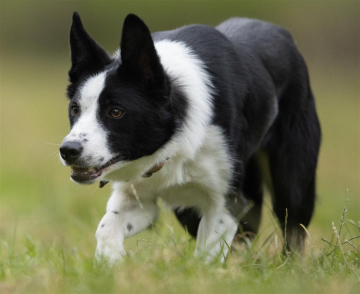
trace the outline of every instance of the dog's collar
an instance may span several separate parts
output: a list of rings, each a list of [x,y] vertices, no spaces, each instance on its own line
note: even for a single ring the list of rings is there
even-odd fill
[[[142,178],[146,178],[150,177],[155,173],[157,172],[164,166],[165,162],[165,161],[158,164],[153,166],[152,168],[142,175]]]
[[[160,170],[161,170],[165,163],[169,158],[166,158],[165,161],[164,161],[160,163],[155,165],[150,169],[142,175],[142,178],[148,178],[152,176],[152,175]],[[109,181],[100,181],[99,184],[99,188],[103,188]]]

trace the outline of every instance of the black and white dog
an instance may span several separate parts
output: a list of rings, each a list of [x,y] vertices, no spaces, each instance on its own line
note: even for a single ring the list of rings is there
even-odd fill
[[[306,66],[289,32],[282,28],[262,21],[240,18],[229,19],[215,28],[203,25],[190,25],[171,31],[151,33],[143,21],[131,13],[126,18],[123,27],[120,50],[111,58],[85,31],[78,14],[74,13],[70,36],[72,66],[69,72],[70,82],[68,89],[71,132],[65,138],[60,148],[61,161],[72,168],[71,177],[73,181],[84,184],[113,182],[113,192],[108,202],[106,212],[97,229],[97,258],[104,257],[111,262],[121,259],[125,253],[123,245],[124,239],[140,232],[156,221],[158,214],[157,197],[172,208],[182,225],[187,227],[190,234],[197,237],[196,254],[205,253],[208,261],[219,255],[223,261],[238,229],[255,234],[259,227],[263,197],[259,156],[267,161],[270,174],[274,210],[286,235],[288,248],[302,250],[305,234],[300,224],[308,226],[313,213],[315,197],[315,177],[321,134]]]

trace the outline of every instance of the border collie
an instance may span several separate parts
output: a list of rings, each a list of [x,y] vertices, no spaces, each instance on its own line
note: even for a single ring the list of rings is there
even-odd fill
[[[215,27],[200,25],[188,25],[175,30],[151,33],[145,23],[135,15],[129,14],[124,21],[120,49],[111,57],[86,32],[78,14],[74,12],[70,35],[71,55],[70,83],[67,93],[70,101],[69,114],[71,130],[60,146],[60,156],[64,165],[71,166],[71,180],[81,184],[100,182],[100,186],[112,181],[113,192],[108,202],[106,212],[99,225],[96,234],[97,241],[96,258],[104,258],[113,263],[125,254],[123,241],[149,227],[158,217],[157,197],[171,207],[180,222],[197,241],[195,255],[205,255],[206,260],[219,258],[223,261],[237,232],[257,233],[259,227],[263,197],[262,183],[264,174],[261,167],[267,165],[270,176],[273,208],[286,237],[284,250],[303,251],[305,232],[301,225],[308,227],[313,213],[315,197],[315,180],[321,133],[306,65],[289,32],[281,27],[261,21],[243,18],[232,18]]]

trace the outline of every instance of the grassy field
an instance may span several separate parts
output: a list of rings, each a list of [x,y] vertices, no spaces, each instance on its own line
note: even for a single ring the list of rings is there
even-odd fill
[[[347,240],[360,235],[359,212],[359,146],[358,101],[355,87],[350,72],[337,72],[344,77],[341,81],[327,72],[314,71],[313,82],[324,135],[318,175],[318,197],[316,213],[309,229],[310,238],[307,245],[305,258],[301,261],[280,256],[282,240],[271,213],[271,205],[268,197],[263,210],[264,216],[260,236],[249,250],[239,250],[232,253],[224,265],[214,264],[207,266],[193,257],[194,242],[180,227],[170,212],[164,211],[158,224],[152,229],[126,241],[126,245],[129,255],[125,262],[112,269],[102,266],[95,266],[93,259],[95,244],[94,232],[102,216],[110,189],[99,189],[95,186],[79,186],[69,181],[69,170],[60,164],[57,153],[58,145],[68,130],[66,114],[67,102],[63,95],[66,82],[66,65],[50,59],[43,61],[26,59],[13,61],[2,60],[1,82],[2,109],[1,150],[1,212],[0,293],[68,293],[156,292],[245,293],[312,293],[320,291],[327,293],[353,293],[360,282],[359,261],[359,239]],[[349,194],[345,221],[340,233],[341,243],[337,240],[332,223],[340,230],[347,189]],[[22,73],[17,79],[3,74],[10,67],[14,75]],[[47,79],[47,72],[52,72],[58,79]],[[41,88],[33,82],[35,78],[43,81]],[[31,70],[35,65],[38,76],[34,77]]]
[[[360,277],[358,263],[360,256],[358,249],[352,247],[356,240],[349,240],[346,245],[341,239],[336,248],[336,237],[331,239],[334,245],[323,245],[321,254],[314,253],[310,240],[309,245],[310,254],[302,262],[281,256],[274,237],[259,245],[256,241],[250,249],[231,253],[225,265],[215,263],[207,266],[192,256],[194,242],[190,241],[187,235],[173,230],[171,218],[165,214],[159,224],[149,232],[129,242],[129,255],[124,262],[111,269],[104,265],[94,264],[88,244],[93,243],[91,230],[78,221],[66,225],[75,227],[79,230],[68,237],[71,241],[82,239],[77,242],[78,248],[55,241],[50,244],[45,244],[29,236],[19,244],[22,252],[14,253],[13,248],[16,238],[10,244],[2,243],[2,256],[1,279],[5,281],[1,285],[1,293],[170,293],[319,293],[356,293]]]
[[[124,262],[112,268],[94,264],[95,240],[95,231],[104,211],[110,191],[109,185],[100,190],[97,186],[79,186],[69,181],[70,170],[62,166],[58,158],[58,147],[64,136],[68,133],[67,108],[65,93],[69,60],[65,46],[58,53],[50,52],[51,47],[44,38],[36,41],[44,44],[39,54],[34,54],[35,46],[32,42],[27,52],[25,41],[17,43],[11,39],[8,44],[21,44],[22,48],[1,50],[0,79],[1,117],[0,269],[0,293],[178,293],[357,293],[360,280],[360,230],[360,139],[359,58],[339,55],[336,50],[332,52],[337,58],[329,60],[329,52],[310,51],[327,38],[323,32],[308,33],[305,25],[295,31],[309,65],[312,83],[323,132],[323,138],[319,162],[316,212],[309,228],[305,256],[302,260],[280,255],[282,241],[276,221],[272,215],[270,197],[266,196],[260,233],[249,249],[235,248],[224,265],[216,263],[206,265],[200,260],[193,257],[195,243],[179,225],[171,212],[163,210],[159,222],[151,229],[127,240],[125,244],[128,254]],[[302,12],[309,19],[322,21],[321,14],[310,15],[305,8]],[[324,32],[341,40],[342,31],[330,30]],[[338,10],[333,8],[332,16],[337,17]],[[296,16],[299,11],[294,9],[292,16]],[[42,32],[47,33],[45,26],[41,26]],[[8,23],[14,22],[9,16]],[[17,11],[17,3],[12,10]],[[307,40],[302,37],[311,35]]]

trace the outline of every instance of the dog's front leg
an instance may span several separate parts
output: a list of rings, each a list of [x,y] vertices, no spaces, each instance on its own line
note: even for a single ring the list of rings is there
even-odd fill
[[[158,211],[158,207],[155,201],[150,201],[139,203],[136,201],[135,197],[131,196],[122,197],[118,195],[118,192],[114,192],[107,205],[107,212],[102,219],[98,227],[96,234],[97,242],[96,255],[96,260],[106,259],[111,265],[118,260],[122,260],[122,256],[125,255],[125,252],[123,244],[125,238],[130,237],[142,231],[147,228],[157,219]]]
[[[209,210],[203,214],[199,226],[197,237],[196,249],[195,254],[198,256],[205,256],[206,262],[210,262],[221,254],[220,261],[224,262],[225,259],[238,228],[238,222],[230,215],[228,211],[224,211],[216,213]]]

